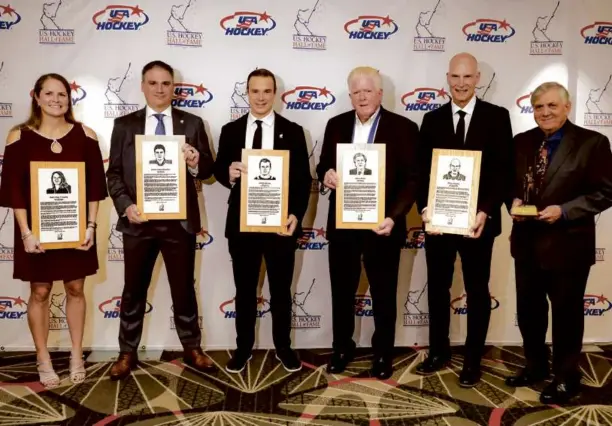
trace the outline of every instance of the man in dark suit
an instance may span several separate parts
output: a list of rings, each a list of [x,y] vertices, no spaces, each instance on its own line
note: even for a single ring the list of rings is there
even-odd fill
[[[232,373],[240,373],[249,361],[254,343],[257,307],[257,290],[262,259],[265,259],[270,289],[273,339],[276,350],[276,357],[288,372],[301,370],[301,363],[296,354],[291,348],[291,328],[292,306],[291,287],[293,276],[297,236],[301,235],[301,221],[306,211],[310,194],[311,179],[306,141],[302,127],[286,119],[272,110],[277,87],[274,75],[267,69],[257,69],[248,76],[247,89],[250,106],[250,113],[222,127],[217,157],[214,167],[214,174],[218,182],[230,189],[225,232],[231,257],[236,290],[235,303],[236,316],[235,320],[237,348],[225,369]],[[252,149],[289,150],[289,189],[287,230],[281,234],[240,232],[241,176],[247,173],[246,165],[241,162],[243,148]],[[257,174],[259,170],[250,170],[247,172]]]
[[[461,258],[464,284],[469,308],[468,317],[468,327],[463,368],[458,381],[462,387],[472,387],[481,379],[480,365],[489,324],[491,308],[489,288],[490,269],[494,240],[501,232],[501,206],[508,196],[512,173],[512,135],[511,124],[508,110],[476,98],[475,89],[480,77],[477,60],[471,54],[461,53],[451,59],[447,76],[447,82],[451,91],[452,101],[431,112],[425,114],[420,131],[422,147],[420,155],[422,170],[417,203],[424,222],[429,221],[428,201],[432,155],[433,148],[482,151],[476,221],[468,237],[450,234],[427,233],[425,246],[428,277],[428,301],[430,318],[429,333],[429,354],[425,361],[417,365],[416,372],[423,375],[431,374],[443,368],[449,363],[451,355],[449,336],[450,320],[450,294],[457,251]]]
[[[259,175],[254,178],[256,180],[276,180],[276,177],[275,177],[270,174],[271,172],[271,162],[268,158],[264,158],[260,160],[259,165],[259,171],[260,171]]]
[[[329,263],[332,298],[333,338],[333,353],[327,367],[328,373],[337,374],[343,372],[353,358],[356,345],[352,338],[354,330],[355,312],[355,294],[359,283],[362,255],[372,297],[375,327],[372,343],[374,357],[371,374],[376,378],[385,379],[391,377],[395,335],[397,283],[401,248],[406,238],[406,215],[415,201],[418,173],[417,152],[418,128],[415,123],[404,117],[388,111],[381,106],[383,90],[381,76],[377,70],[369,67],[358,67],[349,73],[348,82],[349,94],[354,110],[333,117],[327,123],[317,175],[324,186],[331,189],[327,228],[327,237],[329,241]],[[385,198],[385,219],[371,230],[356,230],[336,229],[336,186],[338,182],[336,171],[336,145],[340,143],[381,143],[386,145]]]
[[[355,165],[355,168],[349,170],[349,175],[372,175],[372,170],[365,167],[367,162],[366,156],[362,153],[356,153],[353,158],[353,161]]]
[[[117,380],[128,376],[137,363],[137,349],[141,338],[147,293],[155,263],[160,250],[166,266],[173,304],[176,329],[184,349],[184,363],[199,369],[211,368],[213,362],[202,352],[197,303],[193,283],[195,264],[195,247],[196,233],[201,229],[199,208],[194,179],[206,179],[212,175],[213,161],[202,119],[194,115],[171,107],[174,71],[168,64],[155,60],[143,68],[141,85],[147,104],[145,108],[115,120],[111,138],[110,159],[107,175],[108,189],[119,217],[116,228],[123,233],[125,282],[121,302],[119,340],[120,354],[110,371],[111,379]],[[135,135],[167,135],[185,135],[186,141],[183,152],[188,167],[186,191],[187,203],[187,219],[182,221],[170,220],[147,221],[136,206]]]
[[[149,161],[149,164],[157,164],[158,166],[162,166],[166,164],[172,164],[172,160],[166,159],[165,156],[165,148],[163,144],[156,144],[154,148],[154,153],[155,159]]]
[[[506,380],[509,386],[529,386],[549,377],[549,354],[545,342],[548,325],[548,298],[552,304],[553,380],[542,392],[539,400],[545,404],[565,403],[579,392],[580,374],[578,365],[584,330],[584,295],[590,268],[595,262],[595,216],[612,206],[612,155],[608,138],[599,133],[576,126],[567,119],[571,106],[568,92],[562,85],[553,82],[540,85],[531,95],[531,102],[538,127],[515,136],[515,153],[516,171],[513,194],[513,207],[529,203],[537,207],[538,217],[531,219],[512,214],[514,221],[511,236],[511,253],[515,260],[518,324],[523,338],[526,366],[519,374]],[[524,184],[532,180],[534,184],[533,199],[523,200],[525,192]],[[525,178],[531,171],[533,179]]]

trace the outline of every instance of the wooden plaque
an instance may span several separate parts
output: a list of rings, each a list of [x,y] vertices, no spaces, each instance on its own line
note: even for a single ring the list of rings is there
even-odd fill
[[[164,136],[152,135],[136,135],[135,143],[136,163],[136,175],[137,207],[143,217],[148,220],[172,219],[183,220],[187,219],[186,182],[187,165],[182,150],[185,143],[185,135],[168,135]],[[166,194],[156,194],[155,188],[167,188]],[[148,178],[148,185],[145,185],[145,178]]]
[[[289,168],[290,152],[286,150],[262,150],[242,149],[242,162],[247,166],[247,174],[242,176],[240,180],[241,189],[240,212],[240,232],[278,233],[287,234],[287,228],[289,187]],[[260,197],[265,197],[266,202],[257,204],[253,201]]]
[[[86,191],[85,162],[30,162],[30,169],[31,183],[30,187],[31,197],[31,214],[32,232],[39,240],[44,250],[74,248],[80,247],[85,238],[87,222],[86,211],[87,204]],[[52,223],[54,218],[56,223]]]

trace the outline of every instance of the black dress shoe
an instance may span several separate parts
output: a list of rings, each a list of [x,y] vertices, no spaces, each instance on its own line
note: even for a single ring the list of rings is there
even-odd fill
[[[418,364],[415,370],[417,374],[424,375],[428,375],[436,372],[445,368],[449,364],[450,360],[450,356],[432,356],[430,355],[422,362]]]
[[[376,357],[372,363],[371,376],[380,380],[384,380],[388,379],[392,376],[393,372],[392,357]]]
[[[327,365],[327,374],[339,374],[343,372],[346,368],[348,364],[352,361],[354,357],[354,351],[344,352],[334,351],[332,355],[330,360]]]
[[[237,374],[242,372],[247,365],[248,361],[252,359],[252,355],[250,351],[246,351],[236,350],[231,358],[226,365],[225,370],[231,373]]]
[[[276,359],[279,360],[287,372],[296,372],[301,370],[302,366],[301,362],[298,357],[296,352],[290,348],[284,348],[276,351]]]
[[[580,393],[580,385],[579,381],[558,381],[555,379],[540,393],[540,402],[543,404],[563,404],[568,402]]]
[[[548,370],[523,369],[518,375],[505,378],[505,385],[512,387],[522,387],[531,386],[539,382],[546,380],[551,376]]]
[[[465,388],[470,388],[475,386],[480,381],[481,377],[481,372],[480,367],[467,366],[462,369],[459,378],[459,383],[460,387]]]

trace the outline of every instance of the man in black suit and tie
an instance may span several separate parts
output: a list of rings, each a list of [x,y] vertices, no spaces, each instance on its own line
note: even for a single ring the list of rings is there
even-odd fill
[[[268,158],[264,158],[260,160],[259,165],[260,174],[259,172],[259,176],[255,176],[255,180],[276,180],[276,178],[275,177],[271,175],[271,162]]]
[[[349,95],[354,109],[331,118],[326,125],[320,161],[317,167],[318,178],[326,188],[331,189],[327,228],[327,237],[329,241],[329,263],[332,298],[333,338],[333,353],[327,367],[329,374],[340,374],[353,359],[356,345],[353,339],[355,315],[355,297],[360,277],[362,256],[373,302],[375,330],[372,340],[374,356],[371,373],[375,378],[386,379],[391,376],[395,336],[397,283],[401,248],[406,238],[406,216],[416,197],[418,172],[417,155],[418,128],[415,123],[404,117],[384,109],[381,105],[383,92],[381,76],[377,70],[369,67],[357,67],[348,76]],[[336,145],[340,143],[382,143],[386,145],[385,198],[385,219],[371,230],[356,230],[336,229],[336,187],[338,180],[336,169]]]
[[[155,263],[160,250],[166,266],[173,304],[176,329],[184,349],[184,362],[198,369],[212,368],[212,361],[201,351],[201,334],[198,321],[198,310],[193,281],[196,233],[201,229],[199,208],[194,180],[210,178],[213,170],[213,160],[202,120],[197,116],[171,107],[174,71],[167,63],[155,61],[143,67],[141,87],[147,103],[145,108],[115,120],[111,138],[110,159],[107,174],[108,189],[119,217],[116,229],[123,233],[125,282],[121,301],[119,341],[120,355],[111,368],[110,375],[114,381],[128,376],[137,363],[137,349],[141,338],[147,293]],[[135,135],[174,135],[185,135],[186,139],[183,154],[188,167],[186,191],[187,203],[187,219],[182,221],[168,220],[145,221],[136,205]]]
[[[172,160],[166,159],[165,156],[165,148],[163,144],[157,144],[154,148],[154,153],[155,159],[149,161],[149,164],[157,164],[158,166],[162,166],[166,164],[172,164]]]
[[[576,126],[567,119],[572,105],[567,90],[559,83],[549,82],[539,86],[531,95],[534,117],[538,127],[517,135],[514,140],[516,169],[513,193],[513,207],[525,204],[536,205],[538,217],[530,218],[513,215],[514,222],[511,235],[511,253],[515,260],[518,324],[523,338],[526,366],[519,374],[506,380],[508,386],[529,386],[549,377],[549,353],[545,343],[548,324],[548,297],[552,307],[553,381],[541,392],[540,401],[545,404],[566,403],[579,392],[580,374],[578,365],[584,331],[585,290],[590,269],[595,262],[595,216],[612,206],[612,155],[608,138],[599,133]],[[524,200],[525,182],[534,182],[531,200]]]
[[[255,339],[257,304],[257,290],[262,259],[265,259],[270,289],[273,339],[276,350],[276,357],[288,372],[301,370],[301,363],[296,354],[291,348],[291,328],[292,306],[291,287],[293,276],[297,236],[301,235],[301,221],[306,211],[310,195],[311,179],[306,141],[302,127],[286,119],[272,110],[277,87],[274,75],[267,69],[258,69],[248,74],[247,89],[250,106],[250,113],[222,127],[217,157],[214,167],[214,174],[218,182],[230,189],[225,232],[231,257],[236,290],[235,303],[236,316],[237,348],[225,368],[229,373],[241,373],[250,358]],[[240,178],[247,173],[246,165],[241,162],[243,148],[252,149],[289,150],[289,189],[287,231],[281,234],[240,232],[240,207],[241,191]],[[257,174],[258,170],[247,171]]]
[[[465,345],[465,357],[459,381],[461,387],[472,387],[481,379],[480,365],[489,324],[491,308],[489,288],[490,269],[494,239],[501,233],[501,206],[507,199],[512,177],[512,135],[511,124],[508,110],[479,99],[475,96],[475,88],[479,81],[480,75],[476,59],[471,54],[461,53],[451,59],[447,76],[447,82],[451,91],[452,101],[431,112],[425,114],[420,130],[422,149],[420,154],[422,170],[417,203],[424,222],[429,221],[427,206],[429,191],[431,161],[433,148],[482,151],[482,156],[475,226],[468,237],[449,234],[444,235],[428,233],[425,238],[425,245],[428,276],[428,299],[430,319],[429,332],[429,354],[425,361],[417,365],[416,372],[423,375],[431,374],[445,367],[450,360],[451,354],[449,337],[450,319],[450,294],[457,251],[461,258],[464,284],[469,308],[467,337]]]

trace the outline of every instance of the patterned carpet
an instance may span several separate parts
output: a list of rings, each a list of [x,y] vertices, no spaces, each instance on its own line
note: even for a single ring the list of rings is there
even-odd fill
[[[583,393],[570,407],[543,406],[538,401],[538,389],[513,389],[505,386],[503,378],[523,365],[522,349],[514,347],[489,347],[485,358],[483,380],[474,389],[459,388],[457,380],[462,361],[461,348],[456,348],[452,366],[436,375],[423,378],[412,373],[413,367],[424,358],[427,352],[408,348],[398,349],[394,362],[395,373],[389,381],[379,381],[369,378],[370,356],[364,349],[343,375],[328,375],[325,371],[328,350],[300,350],[304,368],[298,373],[287,373],[279,364],[272,351],[256,351],[248,368],[239,375],[227,374],[222,368],[212,374],[203,374],[183,365],[178,352],[164,352],[160,361],[142,363],[132,376],[122,382],[111,382],[108,378],[110,363],[87,363],[88,380],[80,385],[72,385],[67,378],[68,353],[53,353],[55,369],[63,379],[60,387],[46,392],[38,382],[34,354],[9,352],[0,353],[0,426],[17,425],[138,425],[142,426],[165,425],[230,426],[299,425],[328,426],[447,425],[612,425],[612,346],[598,347],[582,355]],[[230,354],[224,351],[210,353],[216,364],[223,367]]]

